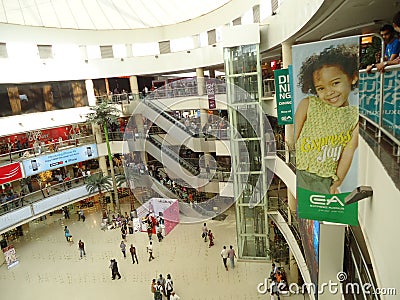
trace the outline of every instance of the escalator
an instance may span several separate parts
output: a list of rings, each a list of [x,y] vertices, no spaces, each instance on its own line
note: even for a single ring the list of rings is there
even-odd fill
[[[141,173],[128,168],[128,173],[130,174],[131,182],[131,188],[135,188],[137,187],[150,189],[157,193],[160,197],[179,200],[179,210],[181,214],[187,218],[182,219],[181,217],[181,222],[186,223],[195,222],[199,222],[204,220],[209,219],[215,216],[214,212],[206,210],[199,205],[190,205],[187,203],[183,202],[181,198],[174,192],[169,188],[161,183],[155,178],[146,173],[141,174]]]
[[[194,140],[195,133],[191,129],[187,127],[168,113],[169,108],[164,108],[160,107],[160,102],[156,103],[156,100],[148,100],[139,103],[135,111],[135,114],[140,114],[147,119],[154,123],[168,134],[168,137],[172,139],[179,145],[185,142],[190,149],[196,152]]]

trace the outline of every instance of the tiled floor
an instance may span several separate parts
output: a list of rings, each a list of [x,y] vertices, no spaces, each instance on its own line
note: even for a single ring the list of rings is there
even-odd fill
[[[222,246],[232,244],[237,248],[235,241],[235,226],[233,210],[229,210],[229,216],[223,221],[207,221],[208,226],[215,234],[215,246],[211,248],[201,238],[201,224],[179,224],[161,243],[154,241],[154,252],[155,260],[149,262],[145,247],[148,241],[146,233],[136,233],[127,237],[128,246],[132,243],[137,247],[139,264],[133,264],[129,254],[125,260],[119,248],[121,237],[119,230],[100,231],[100,212],[92,208],[92,211],[86,211],[86,222],[78,222],[75,214],[70,220],[63,220],[61,216],[56,214],[44,221],[31,224],[29,233],[14,243],[20,263],[9,271],[4,263],[0,268],[0,287],[1,299],[97,299],[153,299],[150,289],[150,282],[160,274],[170,273],[174,282],[176,292],[183,299],[215,300],[230,299],[269,299],[269,295],[262,295],[257,292],[257,284],[263,281],[270,267],[270,263],[239,262],[234,270],[225,271],[220,254]],[[112,281],[108,262],[112,258],[117,258],[122,279]],[[71,246],[66,242],[63,231],[64,225],[68,225],[76,243]],[[79,238],[85,242],[87,255],[80,261],[77,246]],[[303,296],[291,296],[290,299],[303,299]]]

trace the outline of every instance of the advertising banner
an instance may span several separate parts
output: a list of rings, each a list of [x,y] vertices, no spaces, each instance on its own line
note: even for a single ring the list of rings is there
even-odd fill
[[[359,37],[354,37],[346,38],[293,46],[293,64],[295,127],[297,182],[298,214],[300,218],[341,223],[345,224],[358,225],[358,203],[345,205],[345,197],[353,191],[358,185],[358,120],[359,116],[358,73]]]
[[[180,219],[178,200],[174,199],[160,198],[150,198],[147,202],[143,203],[140,207],[137,208],[138,219],[141,220],[148,214],[152,214],[155,217],[162,215],[164,220],[165,234],[167,234],[179,223]],[[142,226],[142,231],[146,231],[148,226]]]
[[[280,125],[293,124],[292,99],[291,92],[291,87],[289,73],[289,69],[279,69],[274,71],[275,89],[276,98],[277,104],[278,124]]]
[[[0,141],[13,143],[15,149],[15,143],[19,140],[22,144],[26,142],[29,147],[33,147],[33,144],[36,140],[40,142],[46,142],[50,140],[52,141],[69,140],[74,139],[79,137],[83,134],[87,134],[86,126],[80,126],[77,124],[72,125],[68,125],[60,127],[47,129],[38,129],[23,133],[19,133],[7,136],[2,136]]]
[[[89,144],[84,146],[73,148],[58,152],[54,152],[50,154],[40,156],[22,161],[25,173],[26,176],[30,176],[49,170],[57,169],[58,168],[69,165],[99,157],[98,156],[97,144]]]
[[[206,88],[208,99],[209,109],[214,109],[216,108],[215,91],[216,87],[215,84],[215,80],[206,80]]]
[[[18,259],[17,261],[16,252],[14,246],[11,245],[2,249],[7,264],[7,268],[9,269],[12,267],[13,267],[19,263]]]
[[[22,178],[22,172],[20,163],[18,162],[19,163],[14,163],[0,167],[0,184],[2,184],[14,181]]]

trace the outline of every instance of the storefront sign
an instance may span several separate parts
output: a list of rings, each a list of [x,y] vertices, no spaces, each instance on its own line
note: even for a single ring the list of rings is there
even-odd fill
[[[13,163],[8,165],[2,166],[0,168],[0,184],[2,184],[14,181],[22,178],[22,174],[21,167],[20,163]]]
[[[277,103],[278,125],[293,124],[292,100],[291,91],[291,86],[289,76],[289,69],[279,69],[274,71],[275,85],[276,99]]]
[[[32,159],[25,160],[22,162],[26,176],[31,176],[45,171],[59,168],[65,166],[77,163],[98,157],[98,153],[96,144],[89,144],[87,145],[70,149],[36,157]]]

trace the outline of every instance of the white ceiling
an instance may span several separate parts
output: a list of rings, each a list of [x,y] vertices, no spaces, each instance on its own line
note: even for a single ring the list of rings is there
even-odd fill
[[[21,25],[58,28],[103,30],[114,29],[133,29],[155,27],[174,24],[193,19],[210,12],[218,8],[232,0],[0,0],[0,23],[5,23]]]

